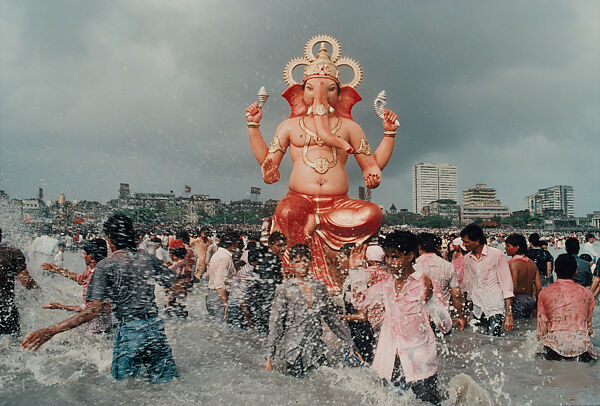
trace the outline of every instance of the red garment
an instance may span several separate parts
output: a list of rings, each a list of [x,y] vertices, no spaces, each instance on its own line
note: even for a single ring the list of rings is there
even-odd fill
[[[360,244],[366,240],[378,230],[381,225],[383,215],[379,206],[369,202],[350,199],[347,194],[339,195],[325,195],[315,196],[304,194],[290,190],[284,199],[280,201],[276,208],[274,217],[276,225],[286,237],[288,247],[303,243],[309,244],[311,250],[313,275],[324,283],[330,292],[337,288],[330,276],[323,248],[323,242],[333,249],[338,251],[344,244],[351,243]],[[309,215],[314,214],[317,228],[311,237],[307,239],[303,230]]]
[[[314,213],[317,226],[315,233],[333,249],[338,250],[346,243],[362,243],[379,229],[383,216],[381,209],[375,204],[364,201],[350,199],[347,194],[341,195],[313,196],[300,193],[290,190],[284,199],[279,202],[275,211],[275,219],[278,226],[287,239],[288,247],[301,243],[306,243],[306,239],[303,233],[303,228],[309,215]]]

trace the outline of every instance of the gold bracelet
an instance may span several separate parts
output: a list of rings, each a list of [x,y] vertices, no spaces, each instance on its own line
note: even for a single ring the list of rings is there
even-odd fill
[[[384,131],[384,136],[389,137],[395,137],[395,136],[397,132],[395,131]]]
[[[252,128],[256,128],[260,127],[260,123],[254,122],[247,122],[247,127]]]

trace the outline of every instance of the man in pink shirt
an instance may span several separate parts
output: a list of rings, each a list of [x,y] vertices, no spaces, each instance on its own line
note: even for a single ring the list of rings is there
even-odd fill
[[[473,306],[473,315],[476,320],[476,326],[482,329],[485,334],[497,336],[502,335],[502,326],[506,332],[513,329],[512,300],[514,296],[512,276],[503,252],[487,245],[487,241],[482,229],[477,224],[470,224],[463,229],[460,235],[464,245],[469,252],[465,257],[465,283],[469,299]]]
[[[451,320],[444,305],[439,289],[435,290],[432,282],[427,276],[412,267],[418,252],[418,243],[415,235],[407,231],[397,231],[387,235],[382,245],[385,253],[385,260],[391,275],[368,289],[364,299],[359,307],[366,310],[378,303],[383,303],[386,309],[378,341],[372,368],[381,378],[403,389],[411,389],[419,399],[436,404],[441,403],[437,385],[437,342],[429,320],[440,321],[436,326],[439,330],[445,333],[451,329]],[[355,267],[360,261],[352,256],[350,266]],[[442,315],[431,312],[436,308],[442,310]]]
[[[538,297],[537,332],[538,336],[543,342],[546,353],[546,358],[550,360],[559,360],[566,359],[587,362],[597,358],[597,354],[591,340],[594,334],[592,322],[595,300],[590,290],[576,283],[572,279],[577,269],[577,262],[571,254],[560,254],[555,261],[555,269],[557,276],[557,281],[541,291]]]

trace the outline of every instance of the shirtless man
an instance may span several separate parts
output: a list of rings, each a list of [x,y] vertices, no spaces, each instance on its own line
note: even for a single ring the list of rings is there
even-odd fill
[[[206,270],[207,264],[207,250],[212,242],[210,238],[210,230],[207,226],[203,226],[200,230],[198,238],[194,238],[190,239],[190,247],[194,252],[196,258],[195,279],[201,279]]]
[[[527,257],[527,242],[524,236],[519,234],[512,234],[506,238],[505,247],[506,253],[513,258],[509,262],[509,266],[513,282],[515,296],[512,303],[513,319],[519,319],[528,318],[532,315],[536,316],[536,304],[539,293],[542,288],[539,272],[535,263]]]
[[[312,54],[312,40],[307,44],[311,57],[302,63],[307,65],[302,84],[295,83],[291,77],[291,69],[286,68],[286,80],[290,86],[283,95],[290,103],[292,115],[278,126],[272,143],[268,148],[259,129],[262,111],[257,102],[245,109],[250,142],[254,155],[261,167],[264,181],[270,185],[280,179],[279,166],[286,151],[289,147],[293,167],[289,182],[289,191],[286,197],[280,201],[275,212],[276,225],[287,238],[288,247],[307,242],[315,232],[324,243],[322,248],[338,250],[346,243],[362,243],[379,229],[382,218],[381,208],[369,202],[348,199],[349,180],[345,167],[349,153],[354,154],[368,188],[376,188],[381,183],[381,171],[391,159],[397,125],[397,114],[385,109],[383,124],[385,136],[376,151],[372,153],[361,127],[353,121],[350,112],[353,104],[361,98],[353,88],[360,82],[360,69],[355,69],[355,79],[346,86],[340,84],[337,60],[339,51],[335,47],[336,40],[330,37],[318,38],[335,46],[331,58],[326,48],[322,45],[316,58]],[[334,284],[327,275],[322,278],[317,275],[330,289]],[[336,255],[328,255],[329,260]]]

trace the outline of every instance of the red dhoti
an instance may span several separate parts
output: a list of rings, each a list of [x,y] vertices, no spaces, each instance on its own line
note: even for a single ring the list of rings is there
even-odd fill
[[[322,244],[323,241],[334,250],[338,250],[345,244],[350,243],[359,244],[363,242],[376,232],[381,225],[383,215],[381,209],[375,204],[364,201],[350,199],[347,194],[339,195],[326,195],[314,196],[300,193],[290,190],[284,199],[279,202],[275,211],[275,221],[277,226],[286,237],[288,247],[301,243],[306,243],[310,244],[313,266],[313,271],[316,277],[324,282],[330,290],[334,285],[328,271]],[[304,229],[308,218],[311,214],[315,216],[316,230],[308,241]]]

